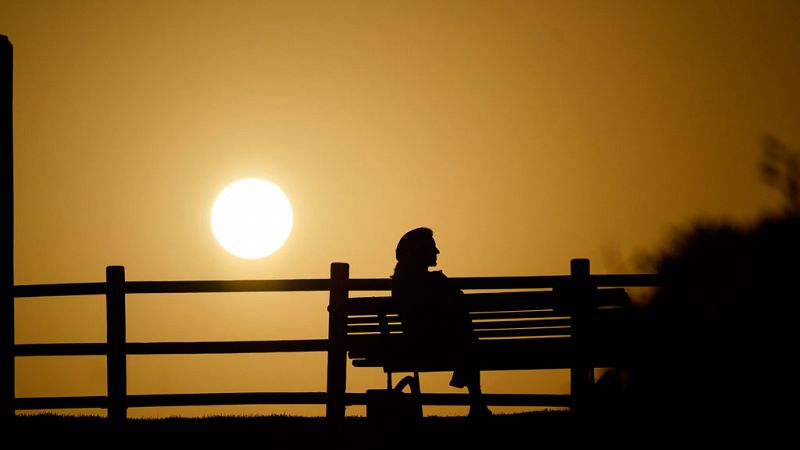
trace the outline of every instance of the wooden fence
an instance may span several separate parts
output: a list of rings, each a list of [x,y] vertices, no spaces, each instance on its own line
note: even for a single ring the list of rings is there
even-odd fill
[[[13,47],[6,36],[0,35],[0,349],[0,350],[0,419],[11,419],[19,409],[106,408],[111,421],[124,421],[129,407],[241,404],[325,404],[327,417],[340,417],[346,404],[366,404],[364,393],[347,393],[344,388],[347,358],[342,336],[341,321],[333,321],[334,314],[329,315],[328,339],[216,342],[169,342],[139,343],[126,341],[126,294],[328,291],[331,305],[347,300],[350,291],[389,291],[390,279],[350,279],[348,265],[339,263],[331,264],[331,278],[296,280],[195,281],[126,281],[124,267],[108,266],[105,282],[14,286],[14,195],[12,102],[13,98]],[[327,392],[292,392],[127,395],[127,355],[237,353],[266,353],[271,352],[327,352]],[[105,295],[107,336],[105,343],[15,344],[14,302],[33,297],[63,297],[82,295]],[[19,357],[54,356],[60,355],[105,355],[107,362],[107,396],[15,398],[15,360]],[[586,277],[577,280],[566,276],[546,277],[453,278],[460,289],[531,289],[550,288],[578,283],[585,287]],[[655,275],[595,275],[588,278],[591,287],[630,287],[659,285]],[[544,395],[486,394],[493,405],[552,405],[556,398]],[[468,404],[465,394],[423,394],[424,404]]]
[[[348,264],[334,262],[331,266],[331,277],[326,279],[209,281],[127,281],[123,266],[107,266],[105,282],[90,283],[29,285],[14,286],[13,297],[21,302],[24,298],[105,295],[107,342],[92,343],[16,344],[3,332],[2,352],[17,357],[98,355],[107,357],[107,396],[14,398],[10,413],[18,410],[74,408],[106,408],[111,421],[126,419],[128,407],[255,404],[325,404],[328,417],[338,416],[344,405],[364,405],[367,397],[362,393],[345,393],[344,397],[328,393],[344,392],[345,374],[347,360],[344,348],[336,343],[344,342],[335,335],[342,332],[333,323],[334,315],[329,315],[328,339],[203,342],[130,342],[126,341],[126,294],[216,293],[247,292],[329,292],[331,306],[346,299],[351,291],[390,291],[390,279],[350,279]],[[274,352],[327,352],[327,392],[285,392],[128,395],[127,390],[127,355],[266,353]],[[457,286],[466,290],[495,289],[533,289],[550,288],[569,285],[573,277],[565,276],[453,278]],[[593,287],[657,286],[657,275],[592,275],[590,280]],[[515,405],[553,405],[556,396],[540,395],[492,394],[492,404]],[[425,404],[467,404],[466,394],[425,394]],[[13,378],[4,375],[1,379],[4,384],[13,382]],[[14,391],[14,386],[4,385],[1,389]]]

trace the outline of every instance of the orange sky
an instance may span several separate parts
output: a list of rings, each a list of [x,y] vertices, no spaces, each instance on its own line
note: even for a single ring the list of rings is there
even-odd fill
[[[637,256],[662,244],[671,230],[699,216],[747,218],[778,204],[779,197],[759,183],[756,170],[762,134],[770,132],[795,149],[800,143],[800,3],[793,1],[602,2],[582,1],[400,1],[0,1],[0,29],[15,45],[15,275],[17,284],[100,281],[108,264],[126,265],[128,279],[325,278],[332,260],[350,262],[352,277],[386,277],[392,271],[394,246],[404,231],[417,226],[433,227],[441,250],[440,267],[451,276],[534,275],[567,273],[570,257],[589,257],[596,272],[635,272]],[[134,297],[129,300],[128,340],[165,340],[318,338],[326,336],[325,295],[297,295],[255,295]],[[314,355],[130,357],[129,391],[135,393],[223,391],[324,390],[324,356]],[[279,185],[294,203],[295,227],[285,247],[266,259],[246,262],[226,253],[212,238],[208,216],[214,196],[228,183],[244,177],[262,177]],[[104,340],[103,299],[17,300],[17,343]],[[105,379],[103,358],[18,358],[17,396],[101,394]],[[563,392],[567,379],[553,374],[486,374],[486,392]],[[132,410],[131,415],[275,411],[253,408]],[[351,370],[351,391],[383,385],[381,375]],[[426,375],[422,389],[448,391],[445,375]],[[323,408],[276,408],[280,411],[322,414]]]

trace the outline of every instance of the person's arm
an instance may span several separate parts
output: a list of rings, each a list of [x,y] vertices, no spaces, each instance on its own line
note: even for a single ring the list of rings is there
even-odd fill
[[[431,276],[431,280],[435,290],[439,291],[443,291],[450,295],[460,295],[464,293],[461,290],[455,287],[449,278],[441,271],[430,271]]]

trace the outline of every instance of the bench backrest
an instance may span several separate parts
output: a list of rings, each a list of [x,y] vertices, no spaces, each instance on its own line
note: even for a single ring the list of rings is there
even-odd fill
[[[575,308],[567,293],[554,290],[536,290],[534,291],[475,293],[463,295],[463,302],[470,315],[485,360],[484,366],[544,368],[571,367],[571,359],[568,351],[573,342],[575,327]],[[347,319],[347,345],[349,356],[357,366],[389,366],[401,356],[410,356],[402,338],[403,328],[395,303],[391,297],[348,298],[346,303]],[[624,289],[599,289],[594,291],[588,310],[590,315],[586,332],[598,362],[602,362],[605,349],[617,345],[622,338],[624,316],[630,301]],[[437,367],[427,367],[433,371]]]

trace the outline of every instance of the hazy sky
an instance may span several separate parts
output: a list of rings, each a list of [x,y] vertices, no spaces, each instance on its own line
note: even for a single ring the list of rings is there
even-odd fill
[[[637,256],[664,243],[671,230],[699,217],[749,218],[778,204],[779,197],[757,181],[761,136],[769,132],[796,149],[800,144],[800,4],[794,1],[178,1],[0,1],[0,33],[8,35],[15,50],[15,275],[17,284],[100,281],[106,265],[125,264],[129,280],[226,279],[326,277],[332,261],[349,262],[355,277],[386,277],[392,272],[396,240],[411,227],[433,227],[441,250],[440,267],[451,276],[535,275],[567,273],[571,257],[589,257],[596,272],[635,272]],[[171,340],[317,338],[326,336],[325,295],[215,296],[211,295],[130,298],[128,340]],[[324,390],[324,356],[130,357],[129,391],[139,393],[221,391]],[[245,177],[262,177],[280,185],[293,204],[296,225],[284,248],[268,258],[247,262],[225,252],[212,237],[208,216],[214,196],[227,184]],[[17,343],[104,340],[103,299],[17,300]],[[18,358],[17,396],[102,394],[105,380],[103,358]],[[523,374],[486,374],[487,392],[566,390],[565,377]],[[351,390],[381,386],[382,377],[351,370]],[[213,410],[264,412],[263,407]],[[447,377],[430,376],[432,388]]]

